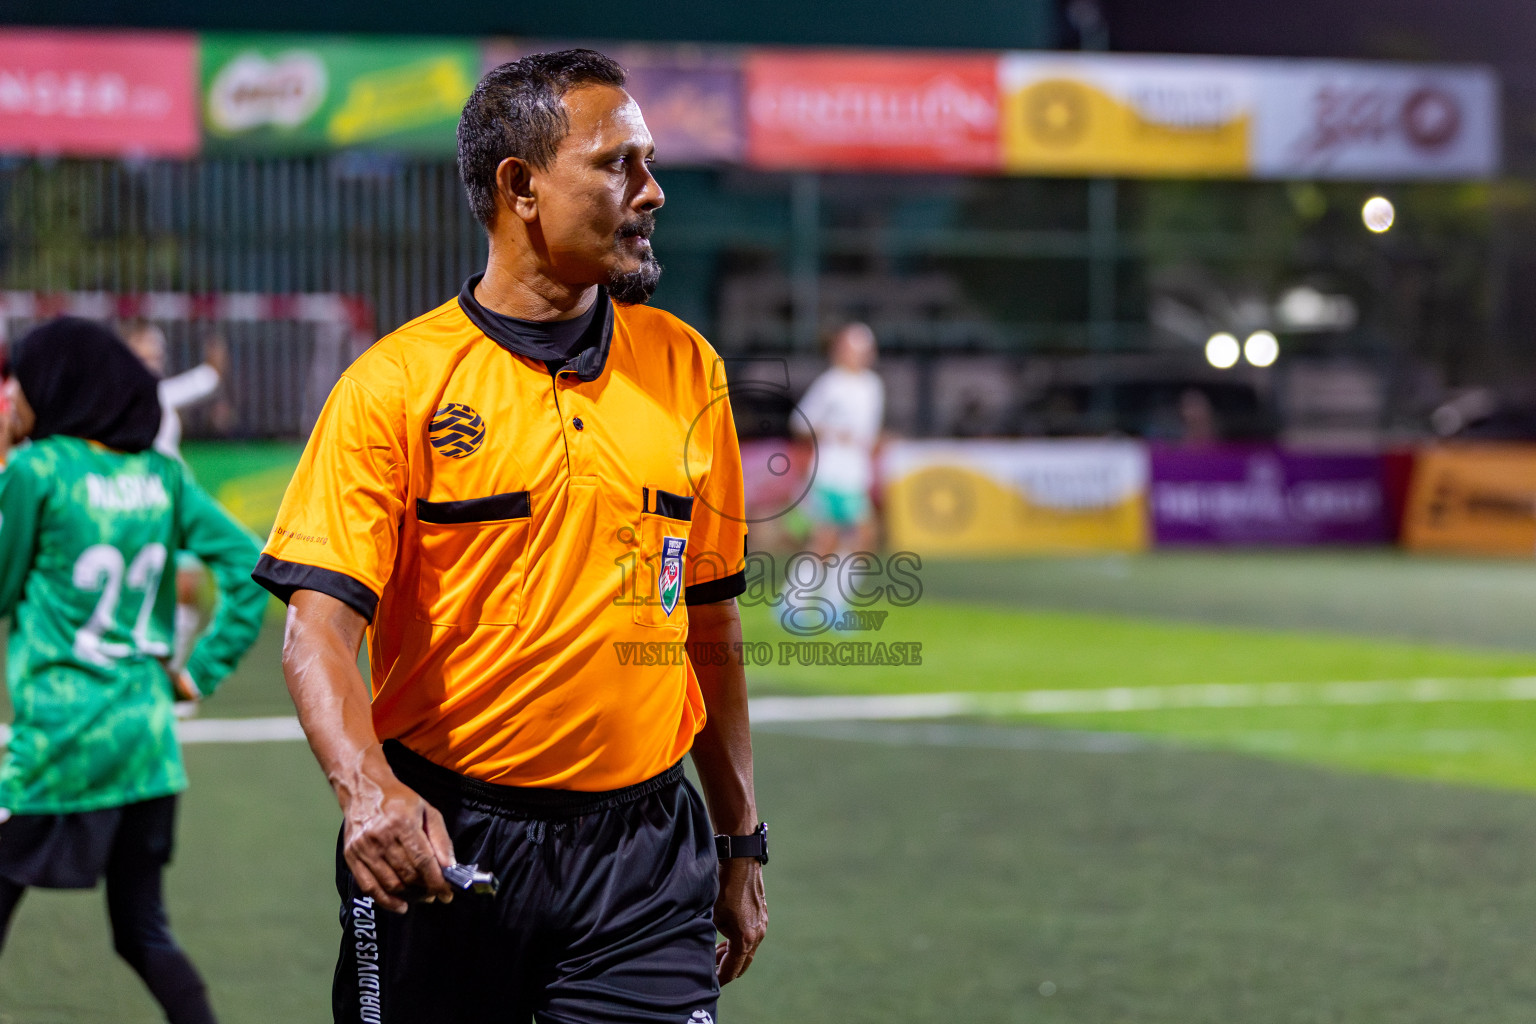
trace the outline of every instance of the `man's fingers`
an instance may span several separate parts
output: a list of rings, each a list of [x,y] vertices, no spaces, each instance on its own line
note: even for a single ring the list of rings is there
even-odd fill
[[[401,891],[414,888],[420,894],[436,896],[446,902],[452,899],[452,891],[443,877],[440,866],[424,832],[419,828],[398,838],[386,851],[388,862],[401,883]]]
[[[424,823],[426,835],[434,855],[439,874],[442,868],[457,863],[456,855],[442,815],[437,809],[429,804],[425,808]],[[452,887],[445,882],[444,886],[449,892],[448,899],[452,899]]]
[[[735,942],[726,942],[727,948],[717,967],[717,974],[719,982],[723,985],[731,982],[742,976],[748,968],[753,958],[753,953],[739,948]]]
[[[738,922],[722,922],[720,932],[727,937],[716,946],[717,976],[722,985],[737,979],[745,973],[753,960],[756,950],[765,936],[766,928],[756,927],[741,928]]]
[[[390,894],[364,862],[349,854],[346,858],[351,871],[360,891],[365,895],[373,899],[377,905],[393,913],[404,914],[408,908],[408,904],[402,899]]]

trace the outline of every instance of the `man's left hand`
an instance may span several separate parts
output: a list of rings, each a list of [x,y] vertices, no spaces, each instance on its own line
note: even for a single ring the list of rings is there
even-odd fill
[[[716,946],[717,975],[722,985],[729,983],[745,973],[766,934],[768,915],[762,876],[762,865],[752,858],[735,858],[720,862],[719,871],[719,893],[713,912],[715,929],[725,938]]]

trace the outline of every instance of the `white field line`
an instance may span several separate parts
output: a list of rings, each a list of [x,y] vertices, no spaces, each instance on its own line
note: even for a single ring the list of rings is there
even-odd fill
[[[1198,709],[1324,706],[1365,706],[1459,702],[1536,702],[1536,677],[1495,677],[1491,678],[1439,678],[1317,683],[1218,684],[968,693],[853,696],[761,697],[749,702],[753,723],[928,720],[961,717],[1073,714]],[[304,735],[295,717],[235,719],[192,719],[177,722],[178,736],[183,743],[223,743],[303,740]],[[10,728],[0,723],[0,744],[9,740]]]
[[[819,721],[928,719],[975,716],[1074,714],[1208,708],[1242,708],[1339,705],[1366,706],[1412,703],[1536,701],[1536,677],[1506,678],[1440,678],[1324,683],[1214,684],[1060,690],[872,696],[758,698],[751,702],[751,720],[762,723]]]

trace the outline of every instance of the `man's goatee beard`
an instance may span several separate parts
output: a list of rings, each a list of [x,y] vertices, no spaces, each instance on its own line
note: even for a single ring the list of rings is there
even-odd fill
[[[615,273],[610,276],[607,286],[610,297],[617,303],[627,305],[644,304],[649,300],[658,284],[663,268],[654,255],[648,253],[644,258],[640,267],[628,273]]]

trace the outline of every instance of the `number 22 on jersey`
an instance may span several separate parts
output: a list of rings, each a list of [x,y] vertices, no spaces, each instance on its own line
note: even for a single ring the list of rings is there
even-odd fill
[[[154,606],[167,557],[165,545],[153,543],[141,549],[129,563],[119,548],[106,544],[97,544],[86,549],[75,562],[72,572],[73,586],[83,592],[100,594],[87,623],[76,632],[73,648],[75,655],[83,661],[104,668],[110,668],[117,661],[137,653],[153,657],[169,656],[168,645],[151,640],[149,634]],[[133,644],[105,640],[107,633],[115,626],[125,582],[128,589],[142,595],[131,633]]]

